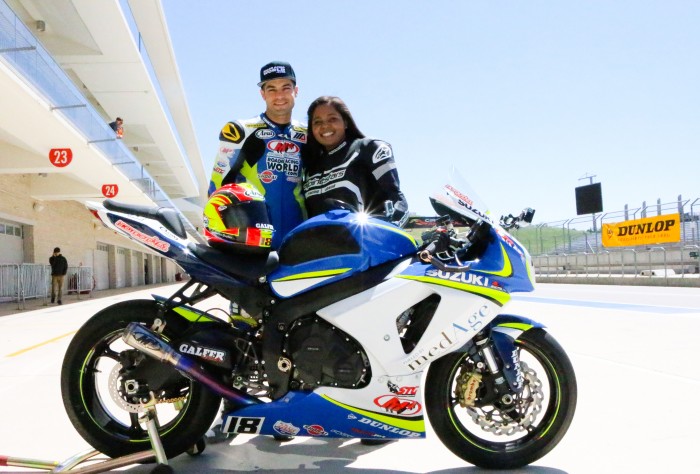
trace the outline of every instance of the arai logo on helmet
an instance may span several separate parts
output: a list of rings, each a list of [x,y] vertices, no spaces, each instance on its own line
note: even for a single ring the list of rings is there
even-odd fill
[[[245,196],[252,199],[253,200],[264,200],[264,197],[257,189],[253,188],[246,188],[244,193],[244,197]]]
[[[266,170],[258,174],[259,178],[263,183],[268,184],[276,180],[277,179],[277,175],[273,172],[270,170]]]

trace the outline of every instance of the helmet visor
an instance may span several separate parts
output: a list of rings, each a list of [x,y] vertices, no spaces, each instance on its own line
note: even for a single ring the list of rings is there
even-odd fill
[[[244,230],[250,228],[266,229],[270,227],[266,203],[262,201],[248,201],[246,202],[240,202],[230,206],[221,213],[222,219],[227,229],[238,228]]]

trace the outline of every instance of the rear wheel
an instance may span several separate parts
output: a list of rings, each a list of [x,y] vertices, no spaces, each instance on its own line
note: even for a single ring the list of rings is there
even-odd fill
[[[173,457],[191,448],[203,437],[219,410],[220,398],[204,387],[189,380],[172,367],[142,354],[124,343],[120,337],[124,329],[132,321],[151,327],[158,315],[156,302],[151,300],[139,300],[119,303],[102,310],[85,323],[74,337],[66,353],[61,374],[61,387],[64,406],[73,425],[83,438],[96,449],[113,458],[151,448],[146,425],[140,418],[145,412],[144,404],[151,395],[155,397],[160,436],[167,456]],[[168,323],[161,334],[167,341],[179,336],[177,324]]]
[[[465,403],[465,387],[478,379],[476,366],[466,353],[451,353],[431,364],[426,379],[426,408],[431,424],[441,441],[455,454],[470,463],[484,468],[497,469],[510,469],[530,464],[546,454],[557,445],[566,432],[574,415],[577,398],[577,385],[572,365],[560,345],[544,329],[531,329],[520,336],[515,342],[525,380],[524,390],[516,398],[517,411],[522,415],[517,422],[491,404],[484,403],[479,398],[487,392],[482,385],[474,392],[476,396],[472,403]]]

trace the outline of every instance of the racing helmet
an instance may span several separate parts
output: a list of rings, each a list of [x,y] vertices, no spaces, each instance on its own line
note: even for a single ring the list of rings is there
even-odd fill
[[[225,249],[255,253],[268,253],[270,249],[274,229],[269,219],[265,198],[252,184],[246,183],[224,185],[212,194],[204,208],[204,234],[210,246]]]

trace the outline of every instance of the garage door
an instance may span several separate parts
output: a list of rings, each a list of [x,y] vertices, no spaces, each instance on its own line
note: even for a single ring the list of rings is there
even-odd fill
[[[121,248],[117,248],[116,265],[116,288],[122,288],[126,286],[126,249]]]
[[[23,243],[23,236],[22,227],[20,224],[2,220],[0,220],[0,249],[3,249],[0,253],[0,263],[5,263],[18,264],[24,262]]]
[[[108,248],[107,244],[99,243],[98,241],[95,253],[94,265],[96,290],[109,289],[109,276],[108,253]]]

